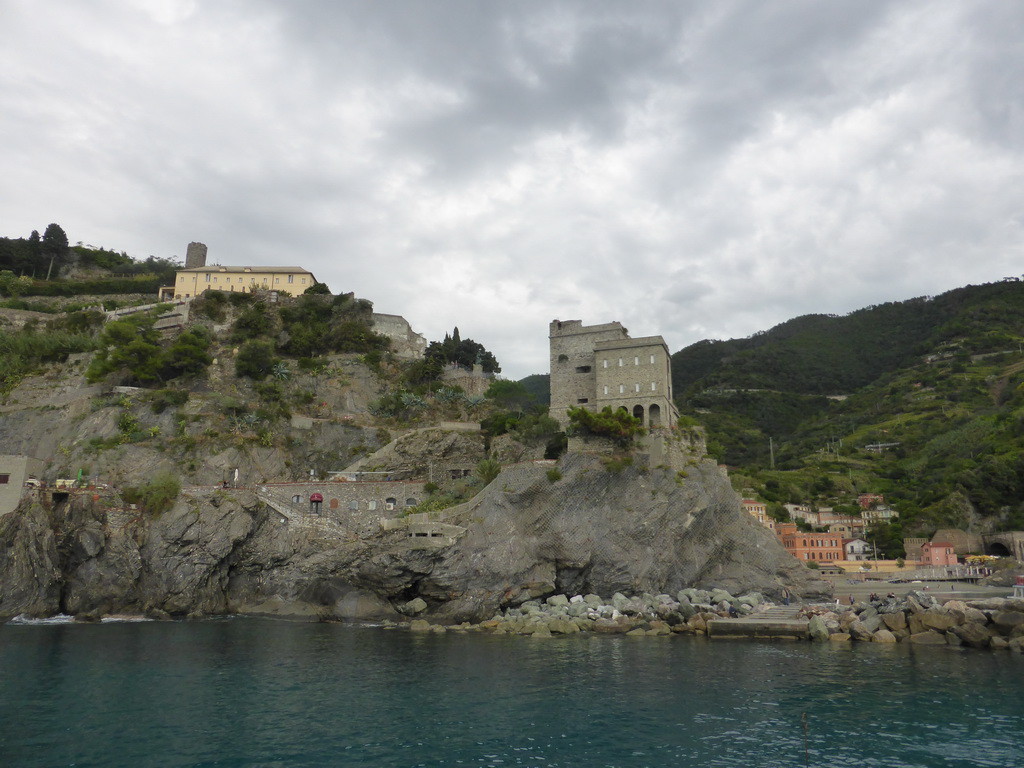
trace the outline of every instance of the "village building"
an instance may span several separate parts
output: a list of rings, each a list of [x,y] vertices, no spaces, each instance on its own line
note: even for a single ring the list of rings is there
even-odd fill
[[[671,357],[667,346],[661,335],[631,339],[626,329],[618,322],[585,327],[580,320],[561,321],[555,320],[550,323],[550,414],[564,427],[568,425],[567,409],[580,406],[597,412],[607,406],[615,410],[622,410],[639,419],[646,428],[673,427],[679,415],[672,400]]]
[[[303,293],[317,281],[314,275],[304,268],[295,266],[227,266],[206,264],[207,248],[204,244],[194,242],[189,244],[184,269],[177,270],[174,285],[159,288],[159,300],[195,298],[210,290],[230,292],[250,292],[260,289],[277,292],[283,295],[295,296]]]
[[[14,455],[0,454],[0,515],[6,514],[16,509],[23,495],[26,482],[39,478],[43,467],[43,461],[24,455]]]
[[[923,566],[942,566],[957,565],[958,562],[953,545],[948,542],[927,542],[921,546],[921,555],[920,564]]]
[[[776,536],[785,549],[798,559],[804,562],[815,562],[819,564],[831,564],[844,560],[844,550],[841,538],[832,534],[805,532],[799,531],[795,523],[777,523],[775,529]]]
[[[843,539],[843,544],[845,555],[845,559],[849,561],[864,561],[872,559],[873,551],[872,545],[868,542],[860,538]]]
[[[767,513],[767,506],[765,502],[749,499],[741,499],[741,505],[745,511],[753,517],[760,524],[770,530],[775,531],[776,521]]]

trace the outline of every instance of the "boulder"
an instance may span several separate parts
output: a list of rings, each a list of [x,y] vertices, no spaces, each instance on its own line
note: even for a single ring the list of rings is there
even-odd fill
[[[409,623],[409,629],[414,632],[427,632],[431,631],[431,626],[428,621],[421,619],[416,619]]]
[[[898,630],[905,629],[907,625],[906,615],[902,612],[896,613],[888,613],[882,615],[882,620],[888,630]]]
[[[840,632],[840,633],[831,634],[829,637],[830,642],[837,643],[845,643],[850,641],[851,637],[848,633],[844,633]]]
[[[1007,644],[1007,650],[1018,653],[1024,653],[1024,636],[1019,636],[1010,640]]]
[[[872,642],[888,644],[893,644],[897,642],[897,638],[893,633],[886,629],[881,629],[872,635]]]
[[[911,634],[908,639],[909,642],[916,645],[946,645],[947,642],[944,634],[933,630],[926,630],[918,633]]]
[[[1015,628],[1024,625],[1024,612],[1002,610],[992,615],[992,624],[1004,635],[1010,635]]]
[[[819,616],[815,616],[808,622],[808,634],[811,640],[816,641],[824,641],[828,639],[830,634],[828,629],[823,619]]]
[[[964,644],[974,648],[984,648],[988,646],[990,642],[990,635],[981,625],[975,622],[969,622],[953,627],[950,631],[956,635],[961,641]]]
[[[563,594],[557,594],[546,598],[546,605],[553,607],[564,607],[569,605],[569,599]]]
[[[860,621],[855,621],[849,625],[848,632],[853,640],[862,641],[869,641],[871,638],[873,633]]]

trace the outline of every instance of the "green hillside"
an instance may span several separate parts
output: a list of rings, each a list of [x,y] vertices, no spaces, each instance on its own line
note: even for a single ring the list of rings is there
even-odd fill
[[[871,307],[843,316],[805,316],[747,339],[698,343],[673,354],[673,373],[680,409],[706,425],[712,450],[764,498],[773,502],[849,503],[857,492],[882,492],[901,514],[900,530],[882,533],[927,535],[937,527],[970,525],[979,529],[1024,529],[1024,282],[1004,282],[962,288],[937,296]]]

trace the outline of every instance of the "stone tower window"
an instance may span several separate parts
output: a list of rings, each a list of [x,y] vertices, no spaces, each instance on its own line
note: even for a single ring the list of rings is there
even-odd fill
[[[636,356],[634,358],[634,365],[639,365],[639,358],[640,357]]]
[[[609,360],[605,359],[603,361],[603,366],[606,370],[608,367],[608,361]]]
[[[620,394],[624,393],[624,385],[619,384],[619,392]]]
[[[577,404],[585,404],[589,402],[589,398],[579,398],[577,402],[579,403]]]
[[[656,391],[656,382],[651,382],[651,392]]]
[[[650,356],[650,364],[654,364],[655,362],[655,355],[653,354],[651,355]]]
[[[640,385],[641,384],[637,383],[635,385],[635,392],[639,393],[640,391]]]
[[[621,367],[623,366],[623,358],[619,358],[618,361],[618,366]]]
[[[588,373],[592,370],[591,366],[579,366],[575,369],[577,373]]]
[[[604,395],[608,395],[609,393],[609,388],[606,384],[603,388],[603,393]]]

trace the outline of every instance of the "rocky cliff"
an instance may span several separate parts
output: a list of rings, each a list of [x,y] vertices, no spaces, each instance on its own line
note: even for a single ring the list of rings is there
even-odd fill
[[[444,522],[415,522],[360,538],[332,517],[310,517],[265,501],[252,491],[228,490],[183,495],[170,511],[153,518],[123,507],[112,494],[36,492],[15,511],[0,519],[0,615],[139,613],[161,616],[210,615],[230,613],[271,614],[300,618],[372,620],[397,617],[415,597],[427,604],[420,614],[441,621],[481,620],[503,607],[553,593],[673,592],[691,586],[778,594],[784,585],[805,595],[819,595],[829,588],[781,548],[772,534],[742,512],[727,480],[711,462],[690,460],[686,469],[617,464],[597,454],[568,454],[559,462],[528,462],[507,468],[469,503],[450,510]]]

